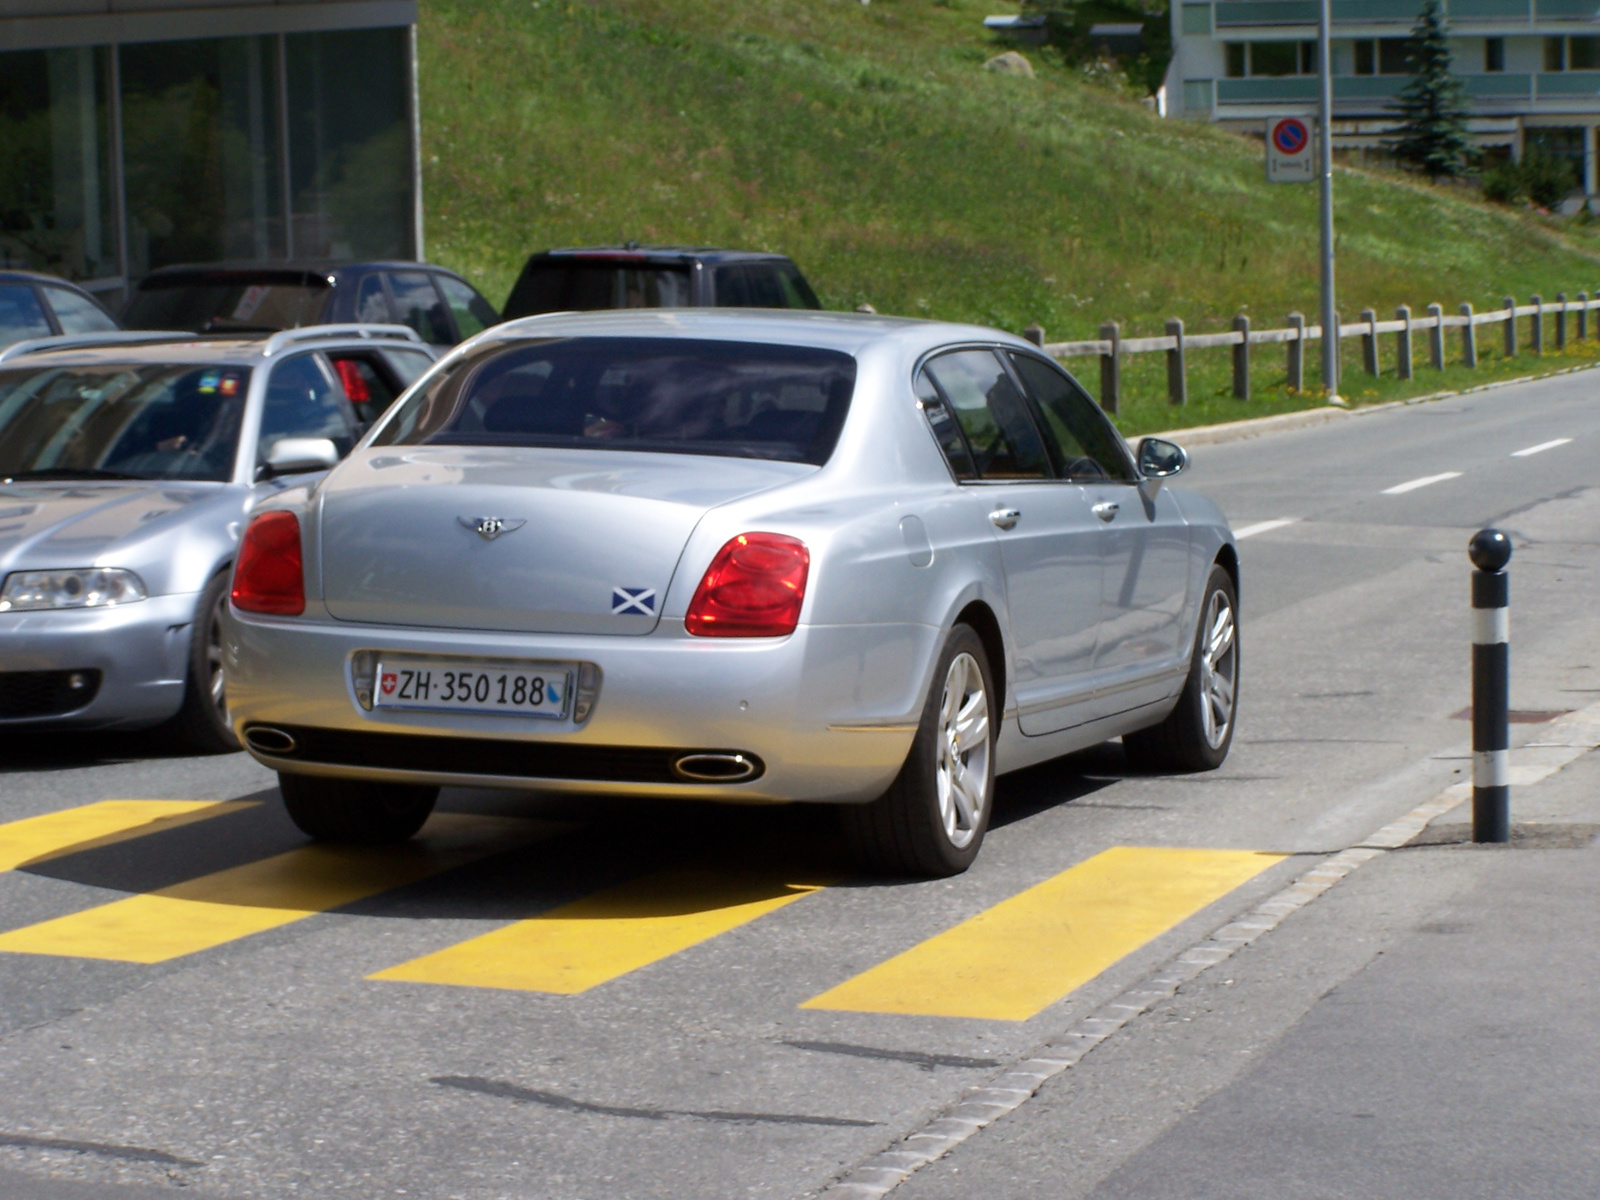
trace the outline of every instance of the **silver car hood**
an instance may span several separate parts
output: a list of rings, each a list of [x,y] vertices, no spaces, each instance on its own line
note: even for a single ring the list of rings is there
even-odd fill
[[[357,452],[330,475],[320,491],[320,567],[324,601],[336,619],[388,624],[528,632],[640,635],[653,631],[685,543],[704,513],[715,506],[808,477],[818,469],[805,464],[667,454],[572,449],[436,447],[377,447]],[[486,520],[501,523],[484,531],[477,529]]]
[[[162,527],[162,522],[197,502],[217,495],[222,485],[173,483],[169,481],[90,482],[20,483],[0,486],[0,570],[58,567],[81,567],[107,563],[121,544],[144,540]]]

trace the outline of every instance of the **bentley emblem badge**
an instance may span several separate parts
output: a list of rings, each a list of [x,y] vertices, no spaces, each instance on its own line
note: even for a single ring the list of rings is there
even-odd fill
[[[504,519],[497,517],[483,517],[473,518],[462,516],[457,520],[464,528],[474,531],[486,540],[491,541],[506,533],[512,532],[522,527],[527,522],[522,519]]]

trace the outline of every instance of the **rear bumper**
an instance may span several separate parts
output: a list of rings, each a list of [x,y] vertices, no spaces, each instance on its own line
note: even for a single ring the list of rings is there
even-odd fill
[[[293,752],[271,753],[246,745],[263,765],[289,772],[394,781],[761,802],[809,801],[862,802],[882,794],[905,760],[923,701],[940,631],[920,625],[802,627],[785,639],[694,639],[668,621],[644,637],[534,635],[403,628],[230,613],[226,626],[226,661],[230,714],[241,737],[261,726],[287,730],[297,741]],[[348,665],[358,649],[594,663],[602,679],[592,714],[582,726],[523,717],[362,709],[356,701]],[[681,755],[696,752],[739,753],[760,764],[751,779],[693,783],[671,766]]]
[[[0,613],[0,688],[5,688],[7,673],[99,673],[98,687],[84,687],[92,696],[86,704],[63,711],[50,698],[42,699],[36,712],[27,700],[8,709],[16,715],[0,717],[0,728],[135,728],[157,724],[173,716],[182,704],[197,594],[183,593],[158,596],[114,609]],[[51,690],[28,680],[29,690],[47,698]]]

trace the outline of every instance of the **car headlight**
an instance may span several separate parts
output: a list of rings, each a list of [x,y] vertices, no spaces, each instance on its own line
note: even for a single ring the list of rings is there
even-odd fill
[[[0,592],[0,612],[10,611],[110,607],[145,600],[148,594],[142,580],[131,571],[113,568],[86,568],[64,570],[15,572],[7,576]]]

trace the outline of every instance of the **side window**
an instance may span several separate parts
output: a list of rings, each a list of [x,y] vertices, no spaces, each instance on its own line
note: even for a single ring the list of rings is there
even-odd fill
[[[796,267],[791,264],[780,264],[778,271],[779,279],[784,291],[787,307],[791,308],[816,310],[822,307],[815,293]]]
[[[721,307],[751,307],[753,303],[745,270],[742,266],[723,266],[716,269],[715,276],[715,305]]]
[[[1136,478],[1121,438],[1089,396],[1067,375],[1049,363],[1029,355],[1011,353],[1012,362],[1043,416],[1043,430],[1059,476],[1077,483],[1110,480],[1133,482]]]
[[[433,359],[420,351],[391,349],[385,349],[381,353],[388,362],[400,381],[402,388],[408,387],[423,375],[433,364]]]
[[[947,401],[971,451],[978,476],[984,479],[1048,478],[1050,474],[1045,451],[1024,400],[994,352],[987,350],[965,350],[944,354],[930,361],[925,368]]]
[[[389,281],[400,322],[413,328],[425,342],[437,345],[451,345],[456,341],[447,310],[427,272],[394,272],[389,275]]]
[[[43,290],[64,333],[69,334],[106,332],[118,330],[116,322],[93,301],[70,289],[46,285]]]
[[[0,345],[8,345],[21,340],[51,336],[54,332],[32,287],[25,285],[0,286]]]
[[[261,418],[257,458],[263,464],[276,442],[285,437],[326,438],[332,440],[341,456],[349,452],[356,438],[356,414],[329,372],[314,354],[305,354],[287,360],[274,367],[270,376]]]
[[[358,287],[355,311],[355,320],[359,322],[384,324],[395,323],[384,288],[381,274],[371,273],[361,279]]]
[[[499,322],[499,317],[490,304],[470,286],[457,278],[440,274],[434,277],[453,315],[460,337],[464,340]]]
[[[748,303],[750,307],[773,308],[789,307],[779,272],[774,265],[752,264],[744,268],[748,291]]]
[[[369,424],[382,414],[399,394],[403,386],[386,362],[374,351],[356,352],[332,352],[328,355],[347,398],[363,424]]]
[[[958,480],[971,480],[976,474],[965,440],[950,410],[929,377],[925,368],[918,373],[913,387],[925,416],[952,471]]]

